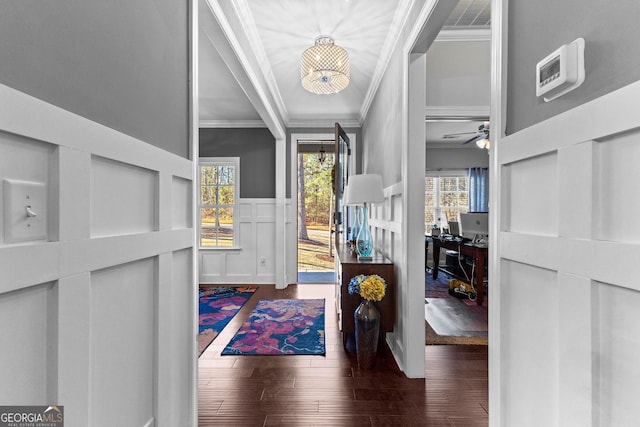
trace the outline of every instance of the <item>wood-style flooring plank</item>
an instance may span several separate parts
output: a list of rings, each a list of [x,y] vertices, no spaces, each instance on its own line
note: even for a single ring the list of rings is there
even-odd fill
[[[358,369],[356,355],[343,349],[341,332],[337,328],[333,285],[293,285],[284,290],[277,290],[272,286],[262,286],[202,355],[199,360],[198,422],[200,426],[377,426],[482,427],[488,426],[488,346],[425,346],[425,379],[408,379],[398,368],[391,353],[384,343],[380,346],[375,368],[368,370]],[[326,356],[221,356],[221,351],[246,319],[259,300],[277,298],[325,298],[325,322]]]

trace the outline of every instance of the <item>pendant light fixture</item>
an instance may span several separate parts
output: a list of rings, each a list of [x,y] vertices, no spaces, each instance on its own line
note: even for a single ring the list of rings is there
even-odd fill
[[[318,161],[321,163],[319,164],[323,164],[326,159],[326,152],[324,148],[323,142],[321,142],[321,146],[319,150],[318,157]]]
[[[315,41],[315,45],[309,48],[303,53],[301,61],[301,73],[302,85],[307,91],[318,94],[325,94],[338,93],[349,85],[350,78],[350,66],[348,54],[345,49],[335,44],[334,40],[328,36],[318,36]]]

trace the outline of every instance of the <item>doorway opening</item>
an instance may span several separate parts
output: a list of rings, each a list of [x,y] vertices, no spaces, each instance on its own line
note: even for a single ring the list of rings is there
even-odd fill
[[[489,136],[491,69],[491,34],[488,20],[483,20],[483,25],[475,27],[473,36],[467,38],[451,37],[458,29],[448,26],[440,30],[430,43],[423,43],[412,54],[424,54],[424,63],[426,106],[418,110],[419,117],[424,119],[425,160],[424,187],[425,302],[424,319],[427,330],[425,344],[488,344],[488,298],[484,292],[487,288],[488,244],[488,230],[472,232],[466,212],[487,212],[489,155],[487,146],[479,143]],[[466,10],[455,7],[449,14],[446,22],[458,22]],[[463,73],[457,74],[455,83],[441,77],[451,75],[452,70],[461,70],[460,64],[474,63],[474,67],[465,67]],[[489,17],[490,3],[478,1],[482,8],[482,15]],[[424,73],[408,84],[423,85]]]
[[[335,277],[332,239],[332,225],[334,198],[333,189],[333,172],[335,161],[335,143],[333,139],[327,140],[318,139],[314,140],[298,140],[297,167],[297,261],[298,283],[335,283]]]

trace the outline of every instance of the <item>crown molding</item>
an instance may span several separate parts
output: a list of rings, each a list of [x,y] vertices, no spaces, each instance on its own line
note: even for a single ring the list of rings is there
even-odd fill
[[[468,42],[491,41],[491,30],[488,26],[487,28],[475,29],[466,28],[464,29],[442,29],[434,41],[438,42]]]
[[[359,113],[358,127],[362,125],[374,98],[392,55],[398,43],[401,32],[405,25],[409,16],[409,13],[414,3],[414,0],[403,0],[399,1],[388,33],[382,48],[369,86]]]
[[[257,59],[254,55],[250,55],[253,51],[243,50],[242,46],[246,46],[248,42],[245,31],[234,32],[234,26],[230,21],[230,17],[237,28],[243,26],[237,22],[240,18],[235,10],[227,16],[219,0],[200,0],[203,4],[201,19],[201,27],[205,34],[216,48],[252,104],[276,138],[280,138],[286,136],[286,121],[277,108],[272,94],[266,88],[264,82],[264,76],[256,64]],[[244,36],[242,43],[238,36]],[[208,8],[210,14],[205,12]],[[229,6],[228,1],[225,6]]]
[[[233,0],[232,3],[235,11],[239,18],[247,38],[260,67],[260,69],[264,77],[265,83],[272,96],[278,110],[285,123],[288,124],[289,118],[289,114],[277,84],[267,56],[253,16],[246,0]]]
[[[350,118],[344,118],[342,119],[333,117],[331,118],[324,118],[308,119],[302,118],[296,119],[292,119],[288,125],[288,128],[333,128],[336,122],[340,123],[343,128],[361,127],[360,121],[356,119]]]
[[[261,120],[199,120],[199,128],[267,128],[267,125]]]

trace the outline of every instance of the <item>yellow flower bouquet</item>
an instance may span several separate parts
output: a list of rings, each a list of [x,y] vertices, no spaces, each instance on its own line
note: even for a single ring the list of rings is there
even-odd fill
[[[367,276],[360,284],[359,295],[360,293],[361,297],[368,300],[377,302],[382,300],[385,295],[386,289],[386,284],[383,278],[376,274]]]

